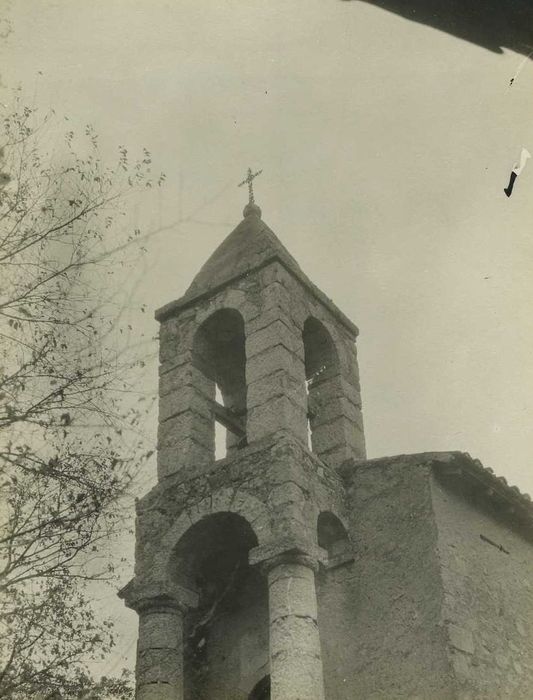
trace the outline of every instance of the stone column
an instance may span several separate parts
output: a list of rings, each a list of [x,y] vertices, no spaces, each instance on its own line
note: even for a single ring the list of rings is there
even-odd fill
[[[139,634],[137,646],[136,681],[136,700],[183,700],[183,628],[184,616],[187,610],[197,605],[197,594],[174,584],[155,584],[141,585],[134,580],[118,594],[125,600],[127,606],[135,610],[139,616]]]
[[[314,575],[318,567],[317,558],[296,549],[261,560],[261,548],[257,548],[250,553],[250,563],[260,563],[268,578],[269,594],[270,652],[271,700],[324,700],[324,685],[319,632],[317,618],[317,604]]]

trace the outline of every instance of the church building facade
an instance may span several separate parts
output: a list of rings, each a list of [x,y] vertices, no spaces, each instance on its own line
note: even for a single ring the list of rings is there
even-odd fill
[[[206,262],[183,297],[160,309],[160,390],[157,485],[138,502],[135,577],[119,594],[139,615],[136,700],[464,700],[533,698],[533,509],[529,498],[462,452],[428,453],[366,460],[356,348],[357,328],[310,280],[265,223],[252,195],[241,222]],[[216,424],[226,432],[226,456],[216,460]]]

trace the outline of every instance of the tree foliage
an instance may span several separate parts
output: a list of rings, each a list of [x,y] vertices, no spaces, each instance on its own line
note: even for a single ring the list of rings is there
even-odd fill
[[[87,590],[93,580],[113,577],[113,563],[106,558],[104,545],[122,526],[122,500],[142,459],[149,456],[138,428],[144,412],[131,397],[133,370],[143,362],[122,324],[123,301],[115,284],[116,272],[141,253],[143,236],[139,230],[128,231],[124,209],[128,192],[161,184],[163,176],[154,182],[151,176],[151,158],[148,150],[132,162],[126,149],[120,146],[116,164],[109,168],[100,160],[97,136],[89,126],[81,137],[68,130],[62,147],[57,147],[58,120],[52,113],[44,117],[17,102],[4,116],[0,155],[0,494],[0,698],[125,698],[128,691],[124,679],[93,681],[84,664],[92,658],[106,656],[114,645],[111,622],[97,619]]]

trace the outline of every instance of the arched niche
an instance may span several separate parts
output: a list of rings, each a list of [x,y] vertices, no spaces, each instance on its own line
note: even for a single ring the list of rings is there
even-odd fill
[[[193,364],[205,380],[215,386],[208,388],[210,394],[216,396],[212,408],[212,417],[223,429],[226,433],[224,440],[227,453],[246,445],[246,390],[245,367],[246,362],[245,347],[244,321],[242,315],[234,309],[222,309],[215,312],[203,322],[196,332],[193,342]]]
[[[221,512],[204,517],[189,528],[178,541],[169,563],[169,575],[175,582],[199,593],[199,607],[187,613],[184,625],[184,684],[186,700],[227,700],[246,696],[246,678],[241,674],[252,665],[259,669],[268,663],[268,594],[266,581],[259,571],[248,564],[248,551],[259,543],[251,526],[244,517],[230,512]]]
[[[330,511],[324,511],[319,514],[317,521],[317,540],[319,546],[327,551],[328,557],[327,568],[332,568],[339,565],[353,560],[352,546],[347,532],[343,524],[339,518]]]

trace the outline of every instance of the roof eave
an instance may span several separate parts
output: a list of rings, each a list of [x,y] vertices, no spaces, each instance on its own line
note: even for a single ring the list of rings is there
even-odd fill
[[[489,500],[505,505],[504,511],[509,515],[516,516],[533,531],[533,503],[529,495],[520,491],[518,487],[509,485],[505,477],[498,477],[491,468],[486,467],[477,459],[471,457],[468,453],[456,451],[434,452],[396,455],[388,457],[381,457],[368,460],[348,460],[341,469],[341,475],[349,483],[357,470],[409,463],[414,464],[429,464],[434,474],[445,478],[469,483],[475,486],[477,492]]]

